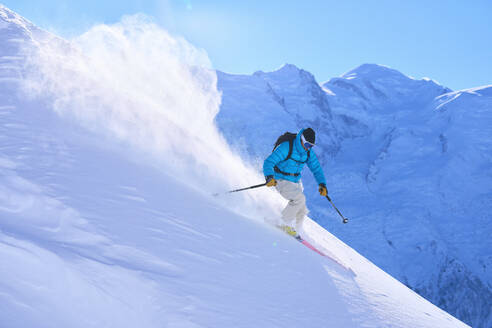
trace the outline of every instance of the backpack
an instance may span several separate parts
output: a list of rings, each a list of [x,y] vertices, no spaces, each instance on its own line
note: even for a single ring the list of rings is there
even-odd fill
[[[297,133],[286,132],[285,133],[278,137],[274,145],[272,152],[282,143],[288,141],[289,143],[289,151],[287,156],[283,161],[290,159],[293,149],[293,143],[297,136]],[[307,159],[305,162],[301,162],[297,161],[296,162],[302,163],[306,163],[309,159],[310,155],[310,151],[309,149]]]

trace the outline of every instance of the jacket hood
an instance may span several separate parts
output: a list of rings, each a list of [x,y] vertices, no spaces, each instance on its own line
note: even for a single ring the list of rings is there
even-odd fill
[[[301,140],[301,136],[305,129],[301,129],[298,133],[295,140],[294,145],[295,146],[297,151],[301,153],[307,153],[307,152],[302,145]]]

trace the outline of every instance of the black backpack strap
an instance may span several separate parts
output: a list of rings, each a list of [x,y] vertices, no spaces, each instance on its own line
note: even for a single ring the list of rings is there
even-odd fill
[[[308,162],[307,161],[309,161],[310,155],[310,149],[307,153],[307,157],[306,161],[299,161],[294,159],[291,159],[294,161],[298,163],[304,164]],[[292,149],[291,147],[289,155],[287,157],[284,161],[288,160],[290,157],[292,153]]]
[[[294,138],[295,139],[290,139],[288,140],[289,144],[289,151],[287,156],[282,162],[286,161],[290,159],[293,151],[293,144],[296,139]],[[281,171],[275,164],[274,170],[275,172],[288,176],[294,176],[296,177],[300,175],[300,173],[290,173]],[[303,164],[307,162],[309,160],[310,156],[310,149],[308,152],[307,159],[305,162],[301,162],[293,159],[295,161]],[[273,149],[275,150],[280,144]]]
[[[290,173],[281,171],[276,165],[274,168],[274,170],[277,174],[278,173],[288,176],[292,176],[296,177],[300,175],[300,173]]]
[[[296,139],[290,139],[289,141],[288,139],[289,145],[289,149],[287,157],[283,160],[281,162],[287,161],[291,157],[293,150],[293,141]],[[280,173],[284,175],[297,176],[300,174],[295,174],[284,172],[279,169],[277,165],[274,166],[274,171],[278,173]]]
[[[288,154],[284,160],[282,160],[282,162],[287,160],[290,159],[291,156],[293,151],[293,143],[295,139],[294,140],[290,139],[292,140],[287,140],[275,146],[273,150],[274,152],[282,143],[287,142],[289,142],[289,149]]]
[[[281,162],[289,160],[290,159],[293,151],[293,144],[295,139],[291,140],[289,140],[289,151],[287,157]],[[310,155],[310,151],[309,149],[307,153],[307,157],[306,161],[303,162],[292,159],[295,161],[301,163],[307,163],[308,160],[309,162]]]
[[[293,151],[293,143],[295,139],[293,140],[289,140],[289,151],[287,157],[283,160],[285,161],[289,159],[290,159],[291,156]]]

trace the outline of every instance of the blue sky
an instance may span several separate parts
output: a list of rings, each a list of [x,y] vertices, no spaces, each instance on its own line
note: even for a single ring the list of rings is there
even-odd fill
[[[153,17],[157,23],[174,34],[183,36],[196,46],[206,50],[215,68],[226,72],[250,74],[258,70],[270,71],[278,68],[285,63],[292,63],[313,73],[319,82],[323,82],[364,63],[375,63],[389,66],[416,78],[429,77],[454,90],[492,84],[492,1],[485,0],[463,1],[454,0],[400,1],[395,0],[323,1],[295,1],[159,0],[120,1],[104,0],[69,1],[59,0],[0,0],[5,5],[40,26],[65,37],[71,37],[81,33],[96,23],[115,23],[122,15],[140,12]]]

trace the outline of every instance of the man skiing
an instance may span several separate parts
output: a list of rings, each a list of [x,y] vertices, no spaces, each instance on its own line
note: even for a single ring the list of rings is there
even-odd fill
[[[298,237],[298,232],[302,227],[304,219],[308,212],[306,205],[306,199],[303,193],[303,186],[301,180],[301,171],[306,163],[312,172],[319,186],[319,192],[321,196],[327,196],[326,180],[322,169],[312,147],[315,145],[315,132],[310,127],[302,130],[297,134],[286,133],[278,138],[273,151],[264,161],[263,170],[268,187],[275,187],[282,197],[289,201],[282,213],[282,218],[286,225],[280,227],[290,235]]]

